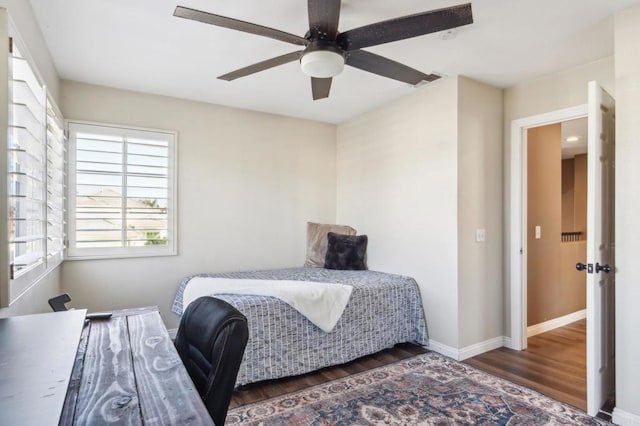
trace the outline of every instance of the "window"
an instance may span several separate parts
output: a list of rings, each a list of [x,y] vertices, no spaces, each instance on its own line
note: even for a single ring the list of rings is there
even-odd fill
[[[62,260],[64,248],[64,179],[65,137],[61,126],[62,118],[32,63],[26,49],[14,33],[8,50],[3,51],[8,78],[6,96],[2,93],[0,103],[7,106],[7,121],[2,130],[7,136],[2,146],[6,153],[6,163],[0,162],[5,173],[0,178],[0,184],[6,192],[2,191],[2,209],[6,208],[6,227],[0,231],[1,239],[7,242],[0,250],[0,258],[3,284],[8,277],[8,286],[2,286],[0,293],[0,306],[6,306],[22,295],[46,273],[59,265]]]
[[[176,254],[175,204],[176,134],[172,132],[149,130],[79,122],[69,122],[69,217],[68,230],[69,242],[68,255],[69,259],[149,256]]]

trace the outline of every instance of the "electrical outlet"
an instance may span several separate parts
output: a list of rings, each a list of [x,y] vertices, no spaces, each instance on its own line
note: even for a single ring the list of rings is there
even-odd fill
[[[535,226],[535,239],[541,239],[541,226]]]
[[[485,229],[477,229],[476,232],[476,242],[485,242]]]

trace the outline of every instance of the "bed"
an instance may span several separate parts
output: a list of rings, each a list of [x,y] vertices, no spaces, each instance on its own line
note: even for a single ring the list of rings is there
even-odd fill
[[[291,306],[277,298],[269,296],[220,294],[214,296],[233,305],[249,319],[249,339],[235,386],[266,380],[302,374],[328,366],[341,364],[392,347],[397,343],[411,342],[421,345],[428,345],[427,327],[418,287],[414,279],[409,277],[367,270],[357,271],[305,267],[287,269],[211,274],[199,274],[187,277],[180,284],[172,306],[172,311],[179,316],[183,313],[183,294],[190,281],[196,277],[211,277],[216,278],[307,281],[344,284],[352,286],[351,296],[340,318],[331,332],[324,332]]]

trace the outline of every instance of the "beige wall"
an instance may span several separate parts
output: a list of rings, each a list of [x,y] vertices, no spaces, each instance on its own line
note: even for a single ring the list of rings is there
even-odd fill
[[[575,267],[577,262],[584,263],[586,258],[586,240],[573,242],[565,242],[561,244],[560,259],[560,282],[561,284],[555,293],[555,296],[560,304],[557,312],[556,317],[572,313],[586,309],[586,271],[578,272]]]
[[[640,192],[638,188],[640,181],[640,71],[640,5],[615,14],[615,23],[616,131],[616,320],[616,407],[613,420],[620,424],[640,424],[640,369],[637,364],[640,359],[640,342],[639,338],[640,312],[637,305],[640,301],[640,270],[638,266],[638,257],[640,253],[640,224],[637,219],[640,208]]]
[[[22,315],[26,315],[47,312],[51,312],[51,308],[48,304],[48,299],[61,293],[61,269],[59,266],[34,284],[32,288],[22,295],[8,307],[0,310],[0,318]]]
[[[574,230],[578,232],[582,232],[581,239],[587,239],[587,230],[586,226],[587,218],[587,154],[575,155],[574,162],[574,205],[573,209],[574,215]]]
[[[66,118],[178,131],[178,226],[179,256],[110,260],[66,261],[63,266],[63,288],[70,293],[76,305],[98,310],[157,304],[169,329],[177,326],[176,317],[168,311],[181,278],[196,273],[299,266],[305,262],[306,221],[334,222],[336,205],[336,127],[332,125],[157,96],[63,81],[61,109]]]
[[[369,235],[368,262],[370,269],[412,276],[419,283],[431,339],[452,347],[458,347],[457,288],[457,78],[445,78],[421,87],[414,94],[372,111],[338,126],[337,195],[337,222],[354,226],[358,232]]]
[[[558,299],[558,292],[562,285],[560,280],[561,256],[561,125],[560,123],[529,129],[527,136],[527,223],[527,325],[531,326],[567,314],[561,310],[562,301]],[[539,226],[541,231],[540,239],[536,238],[534,229]]]
[[[502,139],[503,91],[463,77],[459,78],[458,100],[458,289],[459,347],[462,348],[504,335],[504,326],[502,314],[503,299],[502,254]],[[477,229],[485,229],[485,242],[476,242]]]
[[[574,218],[574,189],[575,185],[574,178],[575,171],[574,166],[574,158],[562,160],[561,167],[561,197],[562,205],[561,210],[562,217],[561,228],[562,232],[573,232],[575,223]]]
[[[10,19],[29,48],[29,52],[45,83],[48,87],[54,99],[58,99],[59,85],[58,76],[44,39],[36,22],[35,17],[28,1],[22,0],[0,0],[0,6],[8,10]],[[44,276],[28,293],[24,294],[9,307],[0,310],[0,317],[29,314],[50,311],[47,300],[60,293],[60,272],[59,268]],[[0,219],[1,223],[6,223],[6,219]]]
[[[504,138],[505,142],[503,154],[504,162],[504,241],[505,245],[504,258],[505,277],[510,277],[510,263],[513,256],[520,256],[519,252],[513,253],[506,248],[510,247],[510,209],[511,197],[510,190],[511,124],[513,120],[532,116],[587,103],[587,83],[592,80],[598,81],[609,93],[614,94],[614,59],[610,57],[574,68],[519,84],[504,91]],[[505,335],[511,335],[510,318],[510,282],[507,278],[505,285]]]
[[[516,119],[579,105],[586,104],[587,100],[586,84],[592,80],[597,80],[603,88],[613,95],[615,85],[613,72],[614,58],[609,57],[600,60],[563,71],[524,82],[505,90],[505,129],[510,130],[511,121]],[[506,132],[505,137],[510,139],[510,132]]]
[[[562,227],[561,225],[562,232],[581,232],[581,240],[586,239],[587,188],[587,154],[578,154],[574,158],[562,160]]]
[[[501,292],[501,133],[502,91],[464,78],[450,77],[419,88],[416,93],[342,124],[338,128],[338,222],[350,224],[369,236],[368,262],[371,269],[413,276],[420,286],[432,343],[442,344],[456,349],[502,335]],[[487,243],[475,243],[475,231],[478,227],[486,229]]]

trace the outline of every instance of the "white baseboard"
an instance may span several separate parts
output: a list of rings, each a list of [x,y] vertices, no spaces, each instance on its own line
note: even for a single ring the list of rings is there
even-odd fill
[[[458,352],[458,356],[457,360],[461,361],[486,352],[505,346],[505,336],[500,336],[462,348]]]
[[[174,340],[177,334],[178,329],[176,328],[172,328],[174,329],[169,329],[167,330],[169,335],[172,340]]]
[[[562,327],[579,320],[586,318],[586,309],[578,311],[572,313],[537,324],[527,327],[527,337],[531,337],[554,329]]]
[[[630,413],[622,410],[617,407],[613,409],[612,422],[617,425],[624,426],[640,426],[640,415]]]
[[[436,341],[429,339],[429,343],[427,347],[429,349],[451,358],[458,360],[458,350],[450,346],[445,345]]]
[[[441,354],[459,361],[478,355],[485,352],[505,346],[510,343],[510,338],[502,336],[500,336],[459,349],[454,348],[452,347],[430,339],[427,348]]]
[[[503,346],[507,348],[513,349],[511,338],[512,337],[504,336],[503,337]]]

